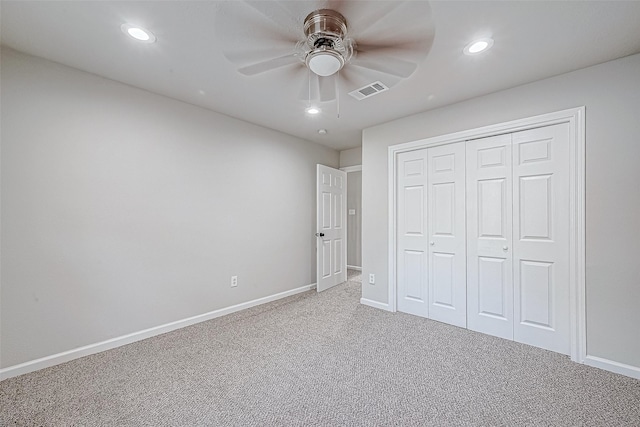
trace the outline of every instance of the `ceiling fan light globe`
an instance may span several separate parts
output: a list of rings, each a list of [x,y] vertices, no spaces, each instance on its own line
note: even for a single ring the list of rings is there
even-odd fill
[[[328,51],[322,51],[320,52],[311,52],[307,58],[307,65],[311,71],[320,76],[324,77],[332,75],[341,69],[344,64],[344,59],[338,54]]]

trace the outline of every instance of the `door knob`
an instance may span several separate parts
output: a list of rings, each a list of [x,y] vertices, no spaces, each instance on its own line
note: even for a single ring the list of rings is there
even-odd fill
[[[435,244],[435,242],[431,241],[430,244],[432,246],[436,245]]]
[[[503,246],[503,250],[506,251],[508,250],[508,246],[504,245],[506,246]]]
[[[323,237],[326,235],[323,233],[316,233],[316,236],[319,237]]]

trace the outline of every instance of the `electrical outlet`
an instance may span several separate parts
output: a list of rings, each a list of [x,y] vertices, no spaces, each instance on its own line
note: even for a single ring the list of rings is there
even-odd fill
[[[375,284],[375,274],[371,273],[370,275],[369,273],[369,284]]]
[[[231,287],[236,287],[238,284],[238,277],[236,276],[232,276],[231,279]]]

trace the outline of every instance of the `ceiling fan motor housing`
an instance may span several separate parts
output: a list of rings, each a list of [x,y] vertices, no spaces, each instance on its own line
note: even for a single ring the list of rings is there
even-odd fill
[[[304,33],[307,38],[306,42],[308,46],[309,50],[305,56],[305,64],[316,74],[320,76],[329,76],[340,70],[351,58],[353,51],[352,43],[350,39],[345,38],[347,31],[346,19],[339,13],[330,9],[321,9],[310,13],[305,19],[304,26]]]

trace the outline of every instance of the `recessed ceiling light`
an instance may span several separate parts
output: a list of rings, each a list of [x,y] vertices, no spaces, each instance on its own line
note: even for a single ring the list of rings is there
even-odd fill
[[[490,38],[485,38],[476,40],[468,44],[463,50],[464,54],[469,55],[473,55],[478,54],[487,50],[493,46],[494,41]]]
[[[322,135],[326,135],[327,134],[327,130],[325,129],[319,129],[318,132],[318,134]]]
[[[124,23],[121,27],[121,30],[126,34],[135,39],[139,41],[148,43],[152,43],[156,41],[156,37],[153,33],[146,29],[129,24]]]
[[[308,107],[306,110],[307,113],[313,115],[320,113],[320,109],[316,107],[310,106],[312,107]]]

